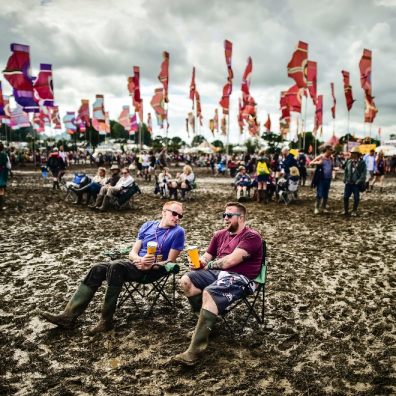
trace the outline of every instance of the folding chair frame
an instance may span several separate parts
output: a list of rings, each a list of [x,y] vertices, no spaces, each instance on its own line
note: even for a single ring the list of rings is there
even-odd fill
[[[242,333],[251,317],[254,317],[259,325],[264,324],[265,310],[265,291],[267,271],[266,254],[266,243],[263,239],[262,244],[263,253],[262,264],[259,276],[254,281],[257,285],[257,286],[253,294],[249,294],[248,284],[245,287],[245,292],[241,299],[230,305],[226,310],[221,317],[233,336],[237,333]],[[242,324],[239,329],[239,331],[235,331],[225,317],[236,308],[243,304],[244,304],[248,311],[242,320]],[[260,312],[256,310],[256,307],[261,302]]]

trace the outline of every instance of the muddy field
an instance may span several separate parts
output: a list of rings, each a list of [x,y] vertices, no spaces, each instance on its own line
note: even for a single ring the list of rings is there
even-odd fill
[[[331,188],[331,214],[313,217],[313,190],[302,188],[300,202],[290,205],[248,203],[249,224],[259,230],[268,243],[269,268],[265,324],[262,328],[251,322],[244,334],[234,341],[223,324],[219,323],[205,357],[197,367],[188,369],[170,365],[170,358],[189,346],[188,332],[196,325],[185,298],[177,294],[177,312],[160,307],[151,318],[145,318],[130,306],[123,306],[115,313],[116,327],[112,332],[91,338],[86,331],[98,320],[103,292],[99,292],[75,329],[63,332],[39,319],[37,311],[41,309],[60,311],[91,264],[99,260],[106,260],[103,251],[131,244],[140,225],[160,213],[161,201],[153,195],[153,187],[140,181],[144,195],[136,197],[134,209],[123,212],[98,213],[62,201],[36,173],[16,170],[8,191],[8,212],[0,214],[1,243],[0,250],[0,395],[17,395],[387,395],[396,394],[395,330],[396,242],[396,179],[388,179],[385,192],[364,193],[360,218],[345,218],[337,214],[341,207],[342,182],[336,181]],[[185,216],[182,222],[187,231],[188,243],[195,243],[204,249],[213,232],[221,226],[220,216],[225,202],[234,198],[228,179],[200,175],[195,200],[185,203]]]

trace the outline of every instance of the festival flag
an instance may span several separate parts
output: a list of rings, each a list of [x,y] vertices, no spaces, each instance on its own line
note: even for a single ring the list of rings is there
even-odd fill
[[[283,120],[289,120],[290,122],[290,112],[287,95],[287,91],[281,91],[280,98],[280,103],[281,115],[280,119]]]
[[[185,120],[186,124],[186,131],[188,135],[189,138],[189,123],[188,116]]]
[[[33,120],[33,128],[37,133],[41,133],[45,131],[45,122],[43,117],[41,117],[41,113],[34,113]]]
[[[23,127],[30,127],[29,116],[26,112],[24,112],[22,107],[18,105],[15,109],[11,110],[10,119],[10,125],[13,130],[19,129]]]
[[[231,80],[233,79],[232,60],[232,51],[233,45],[231,41],[225,40],[224,42],[225,54],[225,58],[227,66],[228,74],[228,79]]]
[[[288,76],[294,79],[296,83],[299,88],[307,88],[307,73],[308,49],[308,44],[304,42],[299,41],[297,48],[293,54],[291,59],[287,67],[288,72]]]
[[[163,128],[164,124],[164,120],[166,119],[167,115],[166,109],[165,108],[164,89],[162,88],[156,88],[155,91],[154,95],[150,103],[156,114],[157,122],[160,127]]]
[[[189,112],[188,115],[188,122],[192,129],[192,132],[195,133],[195,118],[193,112]]]
[[[128,105],[124,105],[122,108],[122,110],[118,118],[118,122],[122,125],[127,132],[129,132],[131,129],[131,123],[130,110],[130,106]]]
[[[199,121],[200,125],[203,126],[202,121],[203,115],[202,117],[202,112],[200,98],[199,92],[196,89],[195,93],[196,97],[196,117]]]
[[[331,93],[333,100],[333,106],[331,107],[332,117],[334,120],[336,117],[336,99],[334,89],[334,83],[332,82],[330,83],[331,87]]]
[[[190,85],[190,98],[192,101],[192,109],[194,109],[195,94],[196,90],[195,77],[195,67],[193,67],[192,73],[192,77]]]
[[[286,92],[286,96],[289,109],[289,111],[301,113],[301,98],[302,96],[301,91],[304,90],[300,88],[296,85],[294,85],[287,91]]]
[[[39,74],[33,85],[33,93],[35,101],[41,106],[53,107],[54,103],[53,81],[52,72],[52,64],[40,64],[40,69]]]
[[[152,124],[152,119],[150,111],[147,116],[148,117],[147,120],[147,128],[150,134],[151,132],[152,134],[153,129]]]
[[[219,103],[220,105],[223,109],[223,115],[225,115],[229,114],[229,106],[230,100],[229,100],[232,90],[232,82],[227,81],[223,88],[223,94],[221,99]]]
[[[317,63],[313,61],[308,60],[307,63],[307,86],[314,105],[316,104],[317,92]]]
[[[242,78],[241,89],[242,93],[249,96],[250,94],[250,77],[253,69],[252,58],[250,57],[248,57],[248,61]]]
[[[80,122],[80,131],[81,133],[81,129],[85,129],[91,126],[90,116],[89,107],[89,100],[85,99],[81,99],[81,105],[78,111],[78,118]],[[81,123],[84,124],[84,127],[81,126]]]
[[[266,132],[270,132],[271,130],[271,121],[269,113],[268,116],[267,120],[264,124],[265,128],[266,128]]]
[[[132,115],[130,119],[130,123],[131,127],[129,133],[131,135],[139,130],[139,125],[138,125],[136,113]]]
[[[109,112],[105,112],[105,132],[106,134],[110,134],[111,132],[111,128]]]
[[[209,121],[209,128],[213,136],[214,136],[214,121],[215,120],[211,119]]]
[[[378,112],[378,110],[374,102],[374,98],[369,96],[367,97],[366,95],[365,102],[365,107],[364,122],[367,123],[373,123],[373,122]]]
[[[219,130],[219,125],[218,114],[218,110],[216,107],[215,112],[215,114],[213,119],[214,121],[214,129],[218,134]]]
[[[316,109],[315,114],[314,133],[316,135],[320,128],[321,129],[322,128],[323,120],[323,95],[318,95],[317,98]]]
[[[355,100],[353,99],[352,88],[350,84],[350,75],[348,71],[343,71],[345,70],[342,71],[344,87],[344,91],[346,102],[348,112],[350,111],[352,107]]]
[[[161,67],[160,72],[158,76],[159,81],[163,84],[164,90],[164,100],[167,104],[169,100],[168,98],[168,94],[169,74],[169,57],[170,57],[168,52],[164,51],[163,54],[163,62],[161,63]]]
[[[4,108],[5,105],[3,96],[2,87],[2,83],[0,80],[0,117],[5,117],[5,113]]]
[[[252,136],[253,137],[258,135],[259,127],[259,123],[257,122],[257,118],[251,115],[250,114],[247,120],[248,124],[248,129],[250,136]]]
[[[223,116],[221,120],[221,131],[223,135],[227,135],[227,121],[225,116]]]
[[[71,135],[75,133],[77,129],[77,127],[75,123],[75,112],[73,111],[68,111],[63,118],[64,125],[67,133]]]
[[[57,106],[53,106],[51,109],[51,122],[53,126],[53,129],[60,129],[62,128],[59,113],[59,107]]]
[[[363,53],[361,59],[359,63],[360,75],[361,86],[364,91],[366,96],[371,96],[372,94],[371,78],[372,64],[372,54],[371,50],[365,49],[364,48]]]
[[[99,122],[104,122],[105,120],[104,100],[104,96],[102,95],[98,95],[97,93],[95,102],[93,104],[93,119],[94,119]]]
[[[242,111],[243,109],[241,98],[239,98],[238,101],[238,118],[237,118],[240,131],[240,134],[243,134],[244,130],[244,123]]]

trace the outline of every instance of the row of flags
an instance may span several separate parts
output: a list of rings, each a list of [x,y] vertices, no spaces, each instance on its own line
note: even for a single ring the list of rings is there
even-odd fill
[[[34,129],[39,132],[44,131],[46,126],[51,126],[55,129],[62,129],[59,113],[59,107],[55,105],[52,70],[52,64],[40,64],[40,69],[37,77],[32,77],[30,70],[30,46],[13,43],[10,48],[12,53],[3,72],[4,78],[12,85],[14,99],[17,105],[16,109],[10,109],[10,98],[3,94],[0,80],[0,121],[14,129],[33,124]],[[315,133],[322,129],[323,121],[323,95],[317,93],[317,63],[308,59],[308,44],[300,40],[287,66],[287,75],[295,81],[289,89],[280,92],[280,133],[286,135],[289,131],[292,112],[301,114],[303,96],[310,96],[315,107],[314,128]],[[78,131],[84,133],[88,127],[93,127],[101,134],[110,133],[110,123],[109,114],[105,107],[104,95],[97,94],[92,105],[92,119],[90,113],[90,104],[88,99],[82,99],[78,111],[67,111],[63,119],[67,133],[73,134]],[[252,137],[260,134],[260,124],[257,118],[257,104],[250,91],[251,77],[253,70],[253,59],[248,57],[242,79],[237,118],[241,134],[246,129]],[[232,93],[234,73],[232,67],[233,43],[225,39],[224,44],[225,61],[227,70],[226,81],[219,104],[222,109],[222,116],[220,122],[218,109],[214,109],[214,116],[209,121],[209,128],[213,134],[220,131],[224,135],[228,135],[230,112],[230,97]],[[117,120],[130,135],[136,132],[143,121],[143,101],[140,91],[140,66],[133,66],[133,75],[127,79],[127,87],[135,113],[131,114],[129,105],[124,105]],[[164,50],[158,78],[162,86],[155,89],[150,104],[154,111],[159,127],[168,130],[169,78],[170,54]],[[372,124],[378,111],[375,105],[371,83],[371,74],[372,52],[365,48],[359,64],[361,85],[365,96],[365,110],[364,121]],[[201,99],[196,82],[196,70],[193,66],[189,97],[192,102],[192,110],[188,114],[186,120],[186,130],[195,133],[196,121],[203,127]],[[345,99],[348,112],[351,110],[354,102],[349,72],[342,69]],[[336,99],[333,81],[330,85],[331,90],[332,104],[331,110],[332,118],[336,119]],[[149,132],[153,131],[151,113],[147,113],[147,123]],[[269,113],[267,120],[263,125],[268,133],[271,129],[271,121]]]

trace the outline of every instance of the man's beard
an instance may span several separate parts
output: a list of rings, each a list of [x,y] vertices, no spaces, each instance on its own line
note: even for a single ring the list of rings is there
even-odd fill
[[[226,227],[228,227],[228,231],[231,233],[235,233],[238,229],[238,224],[232,224],[228,226]]]

